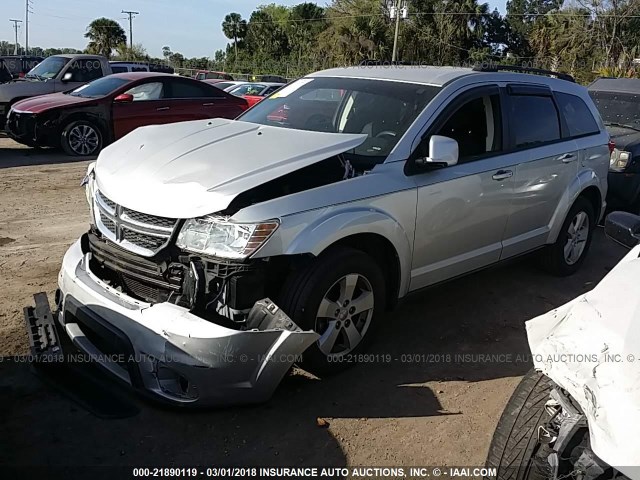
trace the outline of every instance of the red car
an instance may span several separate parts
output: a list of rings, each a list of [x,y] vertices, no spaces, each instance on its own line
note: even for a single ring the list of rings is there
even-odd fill
[[[241,96],[247,101],[250,107],[258,103],[268,96],[275,92],[285,85],[281,83],[267,82],[261,83],[245,83],[240,85],[234,89],[230,89],[228,90],[232,95]]]
[[[233,119],[249,107],[244,99],[229,94],[211,85],[195,80],[167,74],[143,72],[108,75],[68,92],[45,95],[28,99],[15,103],[9,113],[6,128],[9,135],[18,142],[31,146],[62,147],[67,154],[80,156],[95,155],[106,145],[120,138],[140,126],[171,123],[219,117]]]

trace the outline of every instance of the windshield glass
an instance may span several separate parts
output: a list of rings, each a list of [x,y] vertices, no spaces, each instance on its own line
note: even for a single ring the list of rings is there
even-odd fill
[[[367,134],[365,142],[347,154],[359,157],[378,157],[382,160],[388,155],[417,117],[440,90],[439,87],[388,81],[361,79],[335,78],[303,78],[284,87],[239,117],[238,120],[266,125],[302,130],[351,134]]]
[[[68,95],[90,98],[95,98],[105,96],[111,93],[117,89],[129,83],[129,80],[110,76],[107,76],[94,81],[77,88],[68,94]]]
[[[617,124],[629,127],[635,129],[640,129],[640,94],[621,93],[615,92],[591,91],[589,92],[597,107],[605,124]]]
[[[50,79],[56,77],[62,69],[70,60],[70,58],[60,57],[48,57],[27,73],[26,77],[44,79]]]
[[[244,84],[230,91],[231,94],[239,96],[248,95],[259,95],[267,86],[260,84]]]

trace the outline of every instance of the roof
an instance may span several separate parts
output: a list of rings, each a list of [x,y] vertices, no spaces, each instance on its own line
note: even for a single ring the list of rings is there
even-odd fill
[[[140,71],[142,72],[129,72],[117,73],[109,75],[109,77],[114,78],[119,78],[131,81],[136,80],[153,77],[170,77],[174,78],[174,75],[166,73],[156,72]]]
[[[470,68],[453,67],[443,66],[406,66],[402,65],[370,66],[356,66],[331,69],[318,72],[309,76],[312,77],[332,77],[353,78],[374,79],[427,84],[432,85],[441,86],[455,79],[463,76],[480,74],[480,72],[475,72]]]
[[[636,78],[598,78],[587,87],[591,91],[600,91],[636,94],[640,93],[640,79]]]

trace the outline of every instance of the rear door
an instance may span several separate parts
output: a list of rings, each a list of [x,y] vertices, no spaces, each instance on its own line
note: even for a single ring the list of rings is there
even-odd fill
[[[114,102],[112,106],[112,119],[113,123],[114,139],[118,139],[137,128],[141,126],[158,124],[171,123],[171,116],[170,103],[165,98],[165,92],[166,88],[164,83],[161,79],[152,77],[146,81],[135,86],[121,93],[126,93],[133,96],[133,102],[123,103]]]
[[[232,119],[238,116],[243,110],[241,101],[215,87],[204,82],[192,81],[176,78],[166,79],[167,89],[166,96],[171,113],[172,122],[178,122],[212,118],[227,118]]]
[[[580,154],[575,141],[568,133],[567,127],[552,91],[547,86],[512,84],[506,87],[510,136],[509,147],[519,161],[515,171],[514,191],[510,214],[504,236],[502,259],[523,253],[544,245],[547,239],[562,197],[577,174]]]

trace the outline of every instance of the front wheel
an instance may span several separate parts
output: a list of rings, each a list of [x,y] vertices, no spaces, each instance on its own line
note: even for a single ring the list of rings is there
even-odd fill
[[[537,460],[544,456],[540,450],[545,447],[538,441],[538,430],[550,420],[550,416],[545,407],[552,388],[552,383],[549,378],[532,369],[525,376],[517,387],[509,401],[498,423],[489,449],[486,466],[497,470],[497,480],[541,480],[547,478],[544,469],[544,463]]]
[[[103,137],[99,128],[91,122],[86,120],[79,120],[71,122],[62,129],[61,140],[61,145],[66,154],[74,156],[89,156],[98,154],[103,146]]]
[[[370,256],[359,250],[343,247],[339,247],[323,254],[305,268],[291,275],[283,287],[280,306],[302,330],[315,330],[321,337],[304,352],[301,366],[312,373],[320,375],[335,373],[345,369],[351,362],[353,356],[364,351],[372,340],[385,304],[385,281],[380,268]]]

